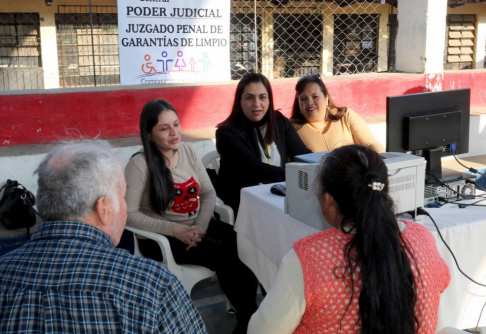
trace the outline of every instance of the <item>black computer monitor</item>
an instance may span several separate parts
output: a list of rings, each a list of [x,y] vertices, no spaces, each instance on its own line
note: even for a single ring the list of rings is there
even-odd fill
[[[406,152],[422,156],[427,160],[427,168],[428,174],[426,178],[426,183],[433,183],[437,182],[434,177],[449,182],[461,178],[463,174],[441,168],[441,157],[451,155],[450,149],[451,144],[455,144],[455,154],[467,153],[469,149],[470,88],[453,90],[387,97],[387,117],[386,126],[387,130],[386,147],[387,152]]]

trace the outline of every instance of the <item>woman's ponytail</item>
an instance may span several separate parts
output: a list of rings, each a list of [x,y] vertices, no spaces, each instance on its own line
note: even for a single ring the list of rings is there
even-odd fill
[[[414,277],[408,256],[413,257],[401,235],[394,213],[394,204],[388,193],[388,179],[386,166],[379,154],[366,147],[358,145],[350,145],[335,150],[326,157],[320,170],[320,196],[327,192],[334,198],[344,218],[341,228],[343,232],[355,234],[344,250],[348,272],[352,277],[359,276],[363,282],[359,298],[359,307],[363,334],[412,334],[417,332],[418,322],[414,312],[416,298]],[[352,294],[357,280],[352,279]]]

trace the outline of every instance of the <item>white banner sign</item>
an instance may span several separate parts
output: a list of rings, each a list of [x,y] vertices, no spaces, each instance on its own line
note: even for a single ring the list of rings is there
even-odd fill
[[[118,17],[120,68],[121,84],[125,85],[182,82],[220,81],[230,80],[230,58],[229,46],[230,0],[118,0]]]

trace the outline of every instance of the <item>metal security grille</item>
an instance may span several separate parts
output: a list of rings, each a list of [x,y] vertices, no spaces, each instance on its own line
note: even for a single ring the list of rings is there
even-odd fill
[[[368,72],[376,72],[378,64],[377,44],[378,38],[378,15],[363,15],[353,14],[351,15],[335,15],[334,24],[334,41],[333,74],[352,74]]]
[[[253,16],[242,14],[235,14],[231,16],[230,23],[230,55],[231,77],[234,81],[240,79],[244,74],[252,72],[260,72],[261,68],[261,63],[258,61],[261,56],[258,47],[261,43],[259,31],[257,28],[260,24],[260,17],[253,15]]]
[[[42,88],[43,84],[42,63],[40,45],[41,47],[40,32],[40,19],[38,13],[0,13],[0,90],[26,89],[27,88]]]
[[[444,70],[453,70],[470,69],[474,68],[473,64],[474,60],[475,38],[476,22],[475,15],[470,14],[466,15],[447,15],[446,42],[444,53]]]
[[[257,48],[254,58],[250,58],[251,66],[244,66],[242,62],[235,59],[244,59],[246,50],[232,48],[232,78],[236,79],[247,73],[258,70],[271,79],[298,77],[314,73],[320,73],[326,75],[339,75],[372,72],[386,72],[394,65],[388,63],[388,55],[390,51],[390,18],[396,17],[396,8],[389,4],[394,2],[387,0],[330,0],[325,2],[321,0],[301,1],[275,0],[271,1],[252,0],[232,1],[232,20],[247,24],[247,33],[253,33]],[[391,25],[395,29],[395,23]]]
[[[396,24],[390,24],[390,19],[397,16],[396,0],[267,0],[231,0],[230,33],[230,65],[229,74],[233,80],[238,80],[248,72],[261,72],[270,79],[299,77],[313,73],[320,73],[324,75],[338,75],[354,73],[393,71],[393,38],[396,34]],[[117,12],[116,0],[53,0],[1,0],[0,5],[0,90],[71,87],[88,87],[120,84]]]
[[[59,71],[59,82],[61,87],[81,87],[113,85],[120,85],[117,17],[116,6],[92,6],[90,11],[90,6],[66,6],[60,5],[55,16],[56,25]]]
[[[322,28],[323,24],[322,15],[318,14],[274,14],[274,51],[275,57],[274,74],[274,78],[297,77],[303,76],[315,73],[321,73],[322,43]]]

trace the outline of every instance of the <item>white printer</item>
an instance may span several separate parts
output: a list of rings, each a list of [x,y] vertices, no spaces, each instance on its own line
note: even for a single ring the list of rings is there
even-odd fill
[[[299,220],[320,230],[330,227],[322,215],[320,206],[317,197],[317,170],[321,160],[329,151],[326,151],[297,156],[295,160],[303,162],[286,163],[286,210],[288,214],[294,218]],[[424,203],[425,163],[425,158],[416,156],[409,154],[388,152],[381,154],[388,169],[389,181],[389,193],[394,201],[396,208],[396,214],[411,211],[415,211],[417,207],[422,207]]]

